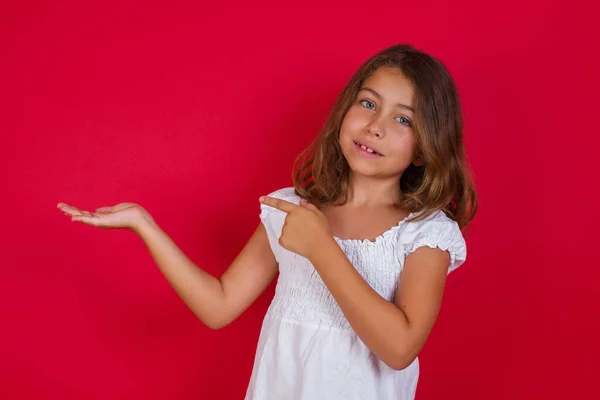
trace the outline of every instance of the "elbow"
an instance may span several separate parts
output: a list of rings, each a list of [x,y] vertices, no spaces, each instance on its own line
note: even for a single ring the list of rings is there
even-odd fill
[[[416,358],[417,357],[413,358],[406,358],[389,361],[385,363],[387,366],[396,371],[400,371],[406,368],[411,365]]]
[[[398,358],[391,360],[385,362],[386,365],[392,369],[396,371],[399,371],[404,369],[408,367],[413,363],[416,358],[417,357],[405,357],[403,358]]]
[[[208,321],[202,321],[205,325],[206,326],[212,330],[219,330],[224,328],[230,324],[232,322],[229,320],[212,320]]]
[[[221,329],[227,325],[225,324],[220,324],[212,322],[211,323],[207,322],[204,322],[205,326],[206,326],[212,330],[217,330]]]
[[[225,318],[221,317],[222,318],[209,317],[205,316],[201,317],[198,313],[195,313],[197,318],[207,327],[212,330],[219,330],[225,327],[231,323],[232,319]]]
[[[189,307],[192,312],[204,325],[212,330],[218,330],[222,329],[231,323],[235,318],[227,309],[223,307],[203,308]]]
[[[395,352],[382,360],[388,367],[394,370],[399,371],[404,369],[408,367],[415,361],[417,357],[417,353],[413,351],[408,351],[404,350]]]

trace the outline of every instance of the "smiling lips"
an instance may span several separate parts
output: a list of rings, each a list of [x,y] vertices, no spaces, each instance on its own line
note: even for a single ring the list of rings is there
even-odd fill
[[[381,157],[382,155],[374,149],[363,144],[359,142],[354,141],[354,144],[361,154],[367,155],[373,157]]]

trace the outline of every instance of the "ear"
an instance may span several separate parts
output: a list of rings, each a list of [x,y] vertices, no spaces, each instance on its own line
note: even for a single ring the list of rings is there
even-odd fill
[[[413,164],[418,167],[422,167],[425,163],[422,155],[416,155],[414,161],[413,159]]]

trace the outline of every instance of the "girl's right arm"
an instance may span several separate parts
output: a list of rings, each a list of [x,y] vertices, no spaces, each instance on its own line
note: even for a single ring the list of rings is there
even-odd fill
[[[225,272],[219,279],[201,269],[193,263],[160,227],[151,219],[144,218],[136,230],[149,250],[154,260],[169,283],[185,303],[204,324],[213,329],[219,329],[229,324],[245,311],[266,288],[277,274],[278,266],[271,249],[264,226],[260,223],[248,242]]]
[[[84,211],[61,202],[57,206],[66,215],[71,216],[72,221],[79,221],[86,224],[106,229],[128,229],[138,234],[146,245],[163,275],[185,303],[204,324],[213,329],[219,329],[229,324],[248,308],[273,280],[278,271],[278,265],[272,252],[264,226],[260,223],[245,246],[219,280],[193,263],[158,225],[144,208],[134,203],[121,203],[115,206],[98,208],[95,212]]]

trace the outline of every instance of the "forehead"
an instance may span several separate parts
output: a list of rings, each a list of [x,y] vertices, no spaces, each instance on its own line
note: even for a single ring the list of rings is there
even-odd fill
[[[393,104],[401,103],[412,107],[415,91],[412,82],[404,75],[400,69],[389,67],[380,67],[363,82],[362,88],[367,87],[373,89],[382,97],[385,102],[389,102]]]

